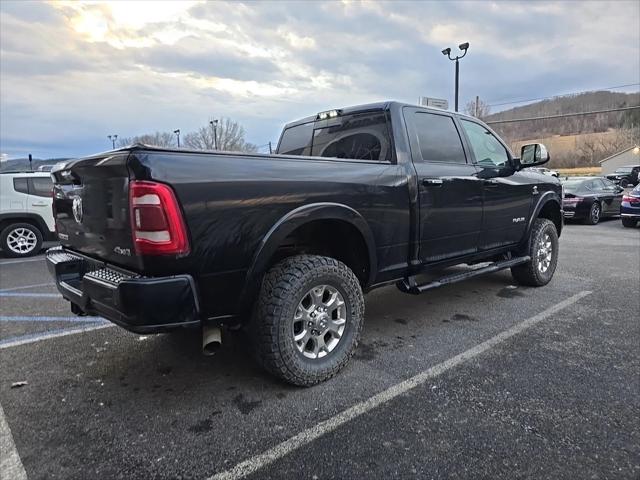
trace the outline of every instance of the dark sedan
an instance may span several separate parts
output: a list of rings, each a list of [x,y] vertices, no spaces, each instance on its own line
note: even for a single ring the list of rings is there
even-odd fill
[[[619,215],[624,189],[616,185],[609,180],[597,177],[574,177],[563,180],[564,195],[563,202],[564,218],[569,219],[579,219],[588,224],[596,225],[602,217]]]
[[[622,222],[625,227],[631,228],[635,227],[640,219],[640,183],[631,191],[623,196],[620,211]]]

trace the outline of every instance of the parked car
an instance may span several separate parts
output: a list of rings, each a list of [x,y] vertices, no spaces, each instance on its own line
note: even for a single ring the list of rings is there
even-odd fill
[[[56,239],[55,228],[52,211],[52,193],[53,183],[49,173],[39,172],[0,173],[0,247],[6,256],[13,257],[26,257],[36,254],[41,250],[43,241]]]
[[[622,222],[625,227],[631,228],[635,227],[640,219],[640,183],[631,191],[623,196],[620,211]]]
[[[418,294],[446,284],[507,268],[519,284],[542,287],[552,279],[558,259],[558,238],[562,230],[561,183],[552,177],[524,174],[519,171],[548,162],[549,156],[543,144],[522,146],[520,158],[485,124],[473,117],[391,101],[323,112],[286,125],[275,155],[166,149],[137,145],[73,161],[54,167],[54,211],[61,247],[47,251],[47,263],[59,289],[75,314],[98,314],[134,332],[157,332],[190,326],[202,327],[204,353],[212,353],[220,344],[222,327],[245,327],[253,351],[265,369],[295,385],[312,385],[333,376],[347,363],[357,345],[364,319],[364,292],[395,282],[402,292]],[[438,274],[445,266],[488,263],[463,274]],[[417,275],[427,272],[440,276],[422,284]]]
[[[639,181],[640,165],[631,165],[617,168],[612,174],[606,175],[606,178],[610,180],[624,188],[637,185]]]
[[[564,192],[563,207],[565,219],[583,220],[587,224],[596,225],[602,217],[618,216],[624,189],[607,179],[598,177],[570,177],[562,183]]]
[[[554,177],[559,178],[559,172],[552,170],[548,168],[540,167],[534,167],[529,169],[532,171],[536,171],[535,172]]]

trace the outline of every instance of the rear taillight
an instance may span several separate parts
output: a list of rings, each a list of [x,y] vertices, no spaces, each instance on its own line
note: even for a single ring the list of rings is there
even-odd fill
[[[173,191],[168,185],[147,181],[131,181],[129,192],[129,201],[132,232],[136,253],[143,255],[170,255],[187,254],[190,250],[186,227],[178,202]]]
[[[564,204],[572,204],[577,203],[582,199],[578,197],[570,197],[568,198],[564,198],[563,201]]]
[[[624,195],[622,199],[623,202],[627,202],[631,204],[640,204],[640,197],[635,197],[628,195]]]

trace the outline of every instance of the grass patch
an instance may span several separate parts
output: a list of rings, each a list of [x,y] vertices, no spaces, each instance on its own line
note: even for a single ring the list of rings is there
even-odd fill
[[[560,168],[556,169],[560,174],[562,176],[598,176],[602,173],[600,167],[580,167],[576,168]]]

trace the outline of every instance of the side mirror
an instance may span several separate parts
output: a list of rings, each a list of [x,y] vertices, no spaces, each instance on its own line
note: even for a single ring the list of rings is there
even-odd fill
[[[541,165],[546,163],[551,159],[547,149],[543,144],[536,143],[534,144],[527,144],[522,146],[521,150],[521,154],[519,162],[521,168],[531,167]]]

